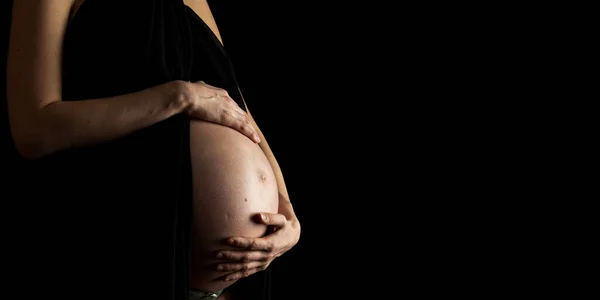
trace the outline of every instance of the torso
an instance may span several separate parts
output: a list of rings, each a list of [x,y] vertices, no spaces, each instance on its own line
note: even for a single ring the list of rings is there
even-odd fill
[[[251,216],[259,212],[267,212],[276,213],[278,204],[278,191],[273,171],[262,150],[247,137],[231,128],[196,120],[191,120],[189,130],[193,194],[193,215],[192,226],[194,230],[192,245],[191,287],[209,291],[225,288],[234,283],[215,280],[222,272],[211,271],[208,264],[216,262],[210,259],[212,253],[223,247],[221,241],[229,236],[259,237],[265,233],[267,227],[251,222]],[[118,68],[119,64],[107,60],[108,68],[105,63],[92,65],[89,73],[83,71],[79,65],[87,65],[89,59],[83,54],[82,59],[69,62],[71,69],[69,86],[88,92],[87,87],[74,79],[86,74],[109,74],[111,68]],[[222,40],[215,21],[206,0],[183,0],[184,4],[196,13],[222,44]],[[93,51],[92,56],[101,51],[94,47],[103,46],[102,51],[114,51],[100,42],[93,41],[83,48],[78,44],[77,49],[71,49],[72,53]],[[129,50],[124,54],[116,51],[105,54],[109,57],[119,57],[119,63],[126,62],[139,57],[138,52]],[[73,19],[85,1],[104,1],[102,0],[74,0],[69,21]],[[85,38],[88,33],[82,30],[72,39]],[[111,80],[119,82],[126,80],[126,75]],[[102,20],[103,16],[95,15],[91,22]],[[132,11],[127,11],[120,21],[124,21]],[[162,144],[172,145],[175,141],[170,139]],[[129,72],[130,65],[123,68],[120,72]],[[236,85],[229,85],[230,95]],[[135,29],[122,35],[135,34]],[[147,143],[148,139],[139,138],[140,142]],[[111,26],[111,30],[120,30],[120,28]],[[104,91],[104,86],[95,88]],[[211,43],[217,43],[212,37]]]
[[[251,221],[251,216],[259,212],[267,212],[276,213],[278,206],[278,191],[273,171],[262,150],[247,137],[231,128],[197,120],[191,120],[189,130],[193,193],[193,215],[192,226],[194,231],[192,246],[191,287],[209,291],[225,288],[234,283],[215,280],[222,272],[211,271],[209,264],[215,262],[210,255],[223,247],[222,240],[230,236],[258,237],[266,233],[266,226],[256,224]],[[222,44],[222,40],[215,21],[206,0],[183,0],[184,4],[194,11],[210,29]],[[84,1],[103,1],[101,0],[74,0],[70,20],[74,18]]]

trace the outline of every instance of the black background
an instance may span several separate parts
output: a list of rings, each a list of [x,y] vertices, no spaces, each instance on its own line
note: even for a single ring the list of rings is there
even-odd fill
[[[515,264],[536,254],[528,248],[536,234],[517,226],[530,205],[518,190],[535,174],[533,162],[539,154],[533,144],[538,138],[521,118],[538,99],[553,93],[552,72],[559,62],[550,54],[572,18],[585,19],[584,8],[544,1],[523,1],[514,5],[486,3],[490,1],[423,1],[415,5],[400,1],[393,7],[385,7],[376,1],[264,1],[215,0],[209,1],[249,107],[281,165],[296,213],[303,227],[299,244],[272,264],[275,299],[362,299],[429,298],[434,295],[485,298],[512,293],[516,289],[533,286],[531,264]],[[14,150],[3,138],[3,166],[9,166]],[[3,9],[3,33],[7,34],[9,9]],[[7,123],[3,118],[2,135],[8,137]],[[10,6],[10,1],[2,1],[3,8]]]

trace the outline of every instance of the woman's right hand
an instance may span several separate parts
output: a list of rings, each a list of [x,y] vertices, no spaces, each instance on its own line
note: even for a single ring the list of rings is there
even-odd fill
[[[260,142],[259,136],[255,128],[250,122],[248,114],[240,108],[236,102],[231,98],[226,90],[212,86],[201,81],[196,82],[183,82],[183,97],[186,104],[183,112],[192,118],[219,124],[230,127],[240,132],[248,137],[256,143]]]

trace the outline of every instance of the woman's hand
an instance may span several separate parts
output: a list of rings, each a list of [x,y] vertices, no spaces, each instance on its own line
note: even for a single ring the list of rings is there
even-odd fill
[[[183,82],[183,99],[185,108],[183,112],[192,118],[219,124],[230,127],[238,131],[247,136],[256,143],[260,143],[260,139],[256,129],[251,124],[248,114],[242,110],[232,98],[228,94],[226,90],[209,85],[201,81],[192,83]]]
[[[228,245],[241,249],[239,250],[225,250],[217,252],[217,258],[223,261],[216,266],[216,270],[223,271],[230,271],[231,273],[224,277],[224,281],[236,280],[249,276],[257,272],[265,270],[271,263],[276,258],[280,256],[296,245],[299,240],[300,234],[300,225],[298,220],[288,220],[283,214],[259,213],[256,219],[258,223],[267,225],[270,229],[268,235],[258,238],[231,237],[227,241]]]

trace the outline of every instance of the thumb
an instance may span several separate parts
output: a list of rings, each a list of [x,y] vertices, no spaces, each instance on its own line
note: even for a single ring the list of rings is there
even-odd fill
[[[256,215],[256,221],[261,224],[267,225],[271,225],[280,227],[284,226],[287,220],[285,216],[280,214],[264,213],[264,212]]]

